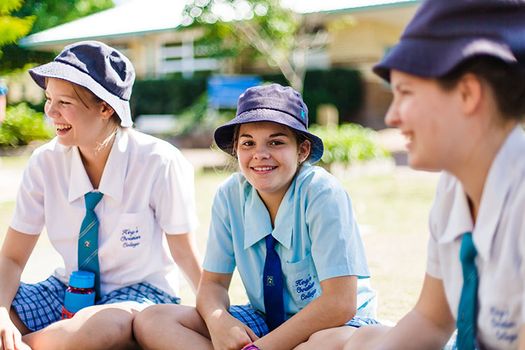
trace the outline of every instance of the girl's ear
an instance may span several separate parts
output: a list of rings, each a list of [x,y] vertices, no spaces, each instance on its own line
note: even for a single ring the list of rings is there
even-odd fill
[[[463,112],[466,115],[471,115],[475,113],[480,107],[483,101],[484,87],[485,87],[481,80],[476,75],[471,73],[466,73],[468,74],[463,75],[458,83],[458,87],[460,94]]]
[[[101,104],[100,111],[103,119],[109,119],[113,116],[115,112],[113,108],[107,103],[104,101],[102,101]]]
[[[303,163],[309,156],[311,151],[311,142],[308,140],[304,140],[298,147],[298,160],[299,164]]]

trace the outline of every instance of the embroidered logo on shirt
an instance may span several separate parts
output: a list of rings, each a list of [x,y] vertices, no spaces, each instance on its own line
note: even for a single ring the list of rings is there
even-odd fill
[[[309,273],[307,278],[301,278],[296,280],[295,283],[296,291],[300,296],[301,300],[308,300],[312,298],[316,295],[317,289],[313,287],[315,286],[315,282],[310,274]]]
[[[491,320],[491,324],[494,330],[495,330],[495,334],[498,340],[507,342],[508,343],[514,343],[518,338],[516,322],[512,321],[512,320],[508,311],[494,307],[491,307],[490,310]]]
[[[122,243],[122,247],[125,248],[134,248],[141,244],[140,243],[141,235],[140,235],[138,227],[137,226],[134,230],[132,229],[123,229],[121,233],[121,237],[120,240]]]

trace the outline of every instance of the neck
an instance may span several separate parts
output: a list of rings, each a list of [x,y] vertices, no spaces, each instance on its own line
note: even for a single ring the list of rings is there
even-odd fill
[[[502,126],[487,128],[487,132],[472,141],[470,151],[457,166],[447,170],[459,179],[465,191],[470,203],[471,215],[474,222],[476,222],[477,215],[480,207],[484,188],[490,169],[495,158],[509,134],[517,123],[509,122]]]
[[[115,137],[115,133],[112,133],[107,137],[105,141],[101,143],[97,143],[96,147],[79,147],[79,149],[82,161],[87,174],[94,188],[98,190],[104,169],[110,154]]]
[[[262,195],[260,192],[259,195],[260,196],[268,211],[271,219],[272,227],[274,227],[275,220],[281,203],[283,198],[284,198],[284,193],[266,194]]]

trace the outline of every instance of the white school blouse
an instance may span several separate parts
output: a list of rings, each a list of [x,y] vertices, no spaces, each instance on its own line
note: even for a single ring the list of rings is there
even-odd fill
[[[195,229],[197,222],[195,210],[193,167],[175,147],[166,142],[130,129],[118,130],[98,190],[105,195],[95,209],[99,222],[99,258],[101,277],[101,293],[106,294],[121,287],[145,281],[175,296],[179,287],[179,271],[170,254],[164,233],[179,234],[189,232]],[[71,272],[78,269],[77,256],[78,235],[85,212],[84,194],[94,189],[84,168],[78,148],[63,146],[55,139],[35,150],[24,173],[17,199],[15,213],[11,225],[13,229],[28,234],[40,234],[44,226],[52,244],[64,260],[65,268],[58,268],[54,275],[66,284]]]
[[[444,173],[438,186],[436,197],[430,217],[430,226],[431,236],[429,241],[427,274],[443,280],[446,296],[453,316],[458,319],[458,308],[463,280],[459,253],[462,235],[466,232],[472,232],[475,246],[478,252],[476,262],[479,278],[478,301],[477,339],[482,349],[518,349],[518,332],[525,320],[524,303],[525,297],[525,134],[519,125],[512,131],[497,154],[489,171],[483,192],[476,224],[473,225],[465,192],[457,179],[449,174]]]

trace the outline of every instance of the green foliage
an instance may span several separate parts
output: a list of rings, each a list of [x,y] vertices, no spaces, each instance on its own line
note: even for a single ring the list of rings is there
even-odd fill
[[[291,10],[282,6],[279,0],[192,0],[185,6],[183,24],[204,29],[204,37],[196,44],[208,48],[208,56],[227,57],[235,61],[237,66],[242,66],[244,62],[251,62],[257,57],[265,60],[271,66],[278,67],[290,84],[300,91],[302,90],[302,74],[305,68],[303,64],[298,66],[290,58],[292,53],[298,44],[296,36],[300,28],[300,17]]]
[[[0,4],[5,1],[11,2],[15,1],[20,4],[12,14],[19,21],[23,20],[27,21],[31,20],[32,28],[30,23],[26,31],[17,38],[19,38],[29,33],[36,33],[109,8],[113,6],[113,0],[24,0],[0,0]],[[4,55],[0,64],[0,73],[23,67],[26,63],[35,63],[40,64],[48,62],[54,58],[56,54],[45,52],[39,52],[25,49],[13,44],[4,47]],[[3,37],[1,30],[0,31],[0,42]],[[0,22],[0,29],[2,25]]]
[[[0,127],[0,147],[26,145],[32,141],[37,140],[45,140],[52,137],[52,131],[46,124],[42,113],[37,112],[28,107],[24,102],[15,106],[8,107],[5,120]]]
[[[3,0],[0,3],[0,47],[4,46],[4,45],[13,43],[20,38],[26,35],[30,30],[34,20],[34,17],[30,16],[25,16],[22,18],[14,17],[10,13],[18,9],[22,6],[22,0]]]
[[[326,164],[339,163],[345,165],[381,158],[388,157],[389,153],[378,144],[375,139],[377,133],[371,129],[356,124],[349,123],[336,127],[328,127],[314,126],[310,128],[310,131],[322,139],[325,147],[325,150],[321,161]]]
[[[229,112],[223,111],[210,110],[208,107],[208,100],[206,92],[200,96],[194,104],[185,110],[178,116],[177,120],[176,129],[172,131],[178,135],[185,135],[190,134],[195,131],[213,131],[216,127],[230,119],[235,112],[233,111]]]
[[[22,5],[19,10],[12,14],[19,17],[30,16],[35,16],[36,20],[30,33],[34,33],[57,26],[88,15],[113,7],[114,5],[112,0],[77,0],[73,1],[69,0],[24,0]]]
[[[132,116],[137,116],[144,114],[180,114],[185,109],[192,105],[206,90],[207,76],[195,76],[191,79],[187,79],[180,76],[174,76],[165,79],[149,80],[139,80],[135,82],[131,99]]]
[[[332,104],[336,106],[339,112],[340,122],[350,122],[354,120],[350,119],[357,113],[362,106],[364,92],[362,86],[361,74],[357,70],[337,68],[328,70],[312,70],[306,72],[303,93],[303,98],[309,109],[309,119],[311,123],[316,123],[317,119],[317,109],[320,104]],[[287,82],[283,75],[265,75],[261,78],[265,80],[287,85]]]
[[[202,41],[209,44],[214,43],[221,43],[215,46],[217,55],[230,57],[235,56],[249,48],[254,48],[258,51],[257,44],[249,41],[255,38],[266,43],[271,43],[273,50],[288,52],[293,47],[295,36],[299,23],[293,12],[281,6],[279,0],[212,0],[208,1],[196,0],[186,5],[184,12],[184,23],[189,26],[198,26],[205,29],[206,33]]]

